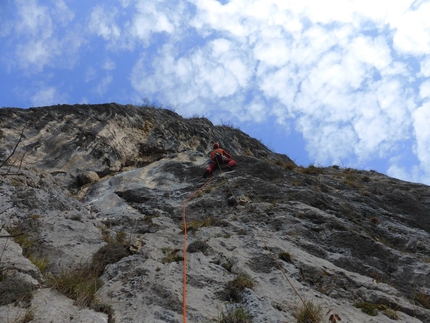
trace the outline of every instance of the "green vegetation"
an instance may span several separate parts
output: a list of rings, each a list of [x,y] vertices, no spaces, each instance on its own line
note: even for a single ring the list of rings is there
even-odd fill
[[[47,259],[39,254],[36,247],[36,241],[32,234],[37,228],[39,224],[38,220],[41,216],[37,214],[33,214],[27,218],[8,227],[6,229],[13,238],[14,242],[21,246],[23,255],[29,259],[40,271],[42,274],[47,269],[48,263]]]
[[[45,273],[46,270],[48,265],[48,260],[44,257],[39,256],[32,254],[31,253],[28,257],[28,258],[39,270],[42,274]]]
[[[95,295],[102,284],[99,278],[107,265],[117,262],[124,257],[130,255],[129,246],[126,233],[120,230],[113,238],[107,229],[103,229],[103,240],[108,242],[94,254],[90,263],[80,265],[79,267],[67,269],[56,275],[46,275],[46,285],[54,289],[75,300],[77,306],[89,307],[101,312],[106,313],[110,318],[114,315],[111,307],[107,305],[98,303]],[[13,240],[23,248],[23,255],[29,259],[40,271],[44,275],[49,264],[47,259],[39,255],[37,251],[38,247],[34,237],[38,227],[39,215],[35,214],[6,228],[10,235],[14,236]],[[0,305],[5,305],[15,302],[26,303],[30,302],[33,296],[34,287],[29,283],[13,277],[10,278],[1,276],[0,293]],[[32,320],[34,315],[31,311],[27,311],[25,316],[18,322],[28,322]]]
[[[207,218],[199,219],[195,219],[187,222],[187,231],[190,232],[194,232],[201,228],[202,227],[208,227],[214,224],[216,221],[214,218],[210,217],[205,217]],[[182,222],[180,226],[180,227],[183,233],[184,229],[184,226]]]
[[[64,270],[59,275],[48,275],[47,280],[47,285],[59,291],[65,295],[75,300],[77,306],[89,307],[112,316],[112,310],[109,306],[99,303],[96,297],[96,293],[102,285],[102,282],[99,278],[103,273],[106,266],[117,262],[130,254],[126,244],[115,241],[111,241],[101,248],[94,254],[90,263],[79,266],[75,268]]]
[[[198,252],[202,252],[204,255],[210,247],[209,246],[206,242],[198,240],[195,241],[188,245],[187,250],[187,252],[192,253]]]
[[[167,263],[183,261],[185,259],[181,256],[177,255],[177,253],[181,250],[179,249],[163,248],[162,251],[165,256],[161,261],[163,264],[167,264]]]
[[[116,233],[116,240],[117,242],[122,244],[126,244],[126,238],[127,236],[125,232],[123,231],[121,231]]]
[[[38,217],[34,218],[30,217],[5,228],[13,238],[14,242],[20,245],[23,250],[23,255],[28,258],[34,246],[35,241],[33,237],[31,236],[31,232],[37,227],[38,223]]]
[[[227,262],[220,265],[229,272],[231,272],[233,265],[231,262]]]
[[[398,312],[388,306],[382,304],[378,304],[362,301],[364,302],[359,302],[353,305],[356,307],[361,309],[362,311],[370,316],[376,316],[380,310],[384,315],[394,320],[400,319],[399,318]]]
[[[361,309],[362,311],[368,315],[372,316],[376,316],[378,313],[378,305],[368,302],[357,302],[359,303],[355,303],[354,306]]]
[[[249,288],[251,289],[255,286],[255,282],[248,274],[244,273],[239,273],[235,279],[227,283],[225,287],[225,299],[228,301],[234,302],[238,303],[242,301],[242,293],[245,288]]]
[[[251,323],[252,321],[250,316],[243,308],[239,307],[234,310],[228,311],[227,313],[221,312],[220,316],[214,321],[217,323]]]
[[[362,178],[361,176],[361,181],[366,183],[370,182],[370,178],[367,176],[363,176]]]
[[[34,244],[34,240],[30,235],[26,233],[22,233],[22,234],[13,238],[13,239],[16,243],[20,245],[23,250],[23,255],[28,258],[31,253],[31,250]],[[12,235],[17,234],[17,232],[7,230],[12,233],[10,234]]]
[[[106,266],[117,262],[126,256],[130,255],[130,251],[128,250],[126,245],[118,242],[111,242],[106,244],[106,245],[102,247],[93,255],[92,260],[91,266],[95,271],[99,271],[99,274],[101,274]]]
[[[292,262],[292,258],[290,253],[288,252],[280,252],[278,255],[279,259],[280,259],[286,262]]]

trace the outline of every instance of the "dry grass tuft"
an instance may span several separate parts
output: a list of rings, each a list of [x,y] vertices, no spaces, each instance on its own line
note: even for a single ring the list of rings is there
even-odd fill
[[[245,288],[249,288],[252,289],[256,284],[255,282],[248,274],[244,273],[239,273],[235,279],[227,283],[225,289],[224,294],[225,292],[225,298],[227,301],[234,302],[238,303],[242,301],[242,293]]]
[[[422,306],[427,309],[430,309],[430,296],[425,293],[425,292],[417,290],[414,295],[414,300],[420,304]]]
[[[74,299],[77,306],[96,308],[104,308],[106,307],[99,304],[96,295],[98,289],[102,286],[102,282],[99,278],[102,274],[106,266],[117,262],[130,254],[126,245],[115,241],[116,242],[110,242],[101,248],[94,254],[90,263],[82,265],[78,267],[64,270],[58,275],[48,275],[47,280],[48,287],[54,288],[70,298]]]
[[[310,165],[310,166],[306,168],[304,167],[299,167],[297,168],[298,172],[307,175],[318,175],[323,173],[324,171],[324,169],[319,167],[316,167],[312,165]]]
[[[321,305],[320,304],[316,304],[312,301],[304,301],[304,303],[300,306],[296,307],[294,310],[294,315],[297,319],[297,323],[318,323],[323,322],[323,309]]]
[[[90,307],[97,303],[95,294],[102,285],[102,283],[99,279],[100,272],[91,268],[87,265],[73,269],[63,271],[57,275],[52,275],[48,276],[48,286],[57,290],[67,296],[75,300],[75,305],[85,307]]]
[[[215,219],[211,217],[205,217],[207,218],[200,219],[196,219],[192,220],[187,223],[187,231],[190,232],[194,232],[203,227],[207,227],[211,226],[216,223],[216,219]],[[180,228],[183,232],[184,231],[184,227],[183,223],[181,223]]]
[[[278,160],[274,163],[279,166],[284,170],[292,170],[298,167],[297,166],[294,162],[291,161],[285,162],[281,160]]]

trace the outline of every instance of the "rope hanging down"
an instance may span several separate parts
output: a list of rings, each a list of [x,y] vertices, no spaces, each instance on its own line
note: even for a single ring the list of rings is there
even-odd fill
[[[186,323],[187,321],[186,316],[187,318],[186,311],[186,300],[187,296],[186,291],[186,286],[187,282],[186,278],[187,272],[187,250],[186,252],[187,246],[187,229],[186,208],[186,203],[190,200],[201,190],[213,179],[215,175],[213,174],[211,178],[202,186],[197,190],[183,202],[183,223],[184,233],[183,254],[183,308],[183,322]]]

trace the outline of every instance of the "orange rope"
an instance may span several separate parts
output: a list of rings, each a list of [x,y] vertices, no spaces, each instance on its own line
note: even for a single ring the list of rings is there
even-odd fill
[[[213,179],[215,175],[213,174],[211,178],[202,186],[183,202],[183,218],[184,236],[183,257],[184,258],[183,263],[183,322],[185,323],[187,322],[186,317],[186,302],[187,294],[186,287],[187,279],[186,281],[187,269],[187,251],[186,253],[187,245],[187,238],[186,240],[187,232],[186,207],[186,203],[190,200],[201,190]]]

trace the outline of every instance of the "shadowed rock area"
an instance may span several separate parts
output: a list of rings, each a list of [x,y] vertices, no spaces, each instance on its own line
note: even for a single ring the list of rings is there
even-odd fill
[[[430,322],[430,190],[429,186],[401,181],[378,173],[334,166],[325,168],[296,166],[287,156],[272,152],[257,140],[230,126],[215,126],[205,118],[184,118],[169,110],[111,103],[98,105],[62,105],[29,109],[1,108],[0,114],[0,322],[78,322],[183,322],[183,230],[184,201],[195,194],[186,204],[187,224],[187,322],[221,322],[219,318],[239,308],[246,312],[252,322],[297,322],[297,308],[306,300],[322,306],[323,322]],[[197,191],[208,179],[201,178],[214,140],[231,153],[238,164],[233,171],[217,170],[215,177],[201,190]],[[249,276],[253,283],[239,288],[236,279]]]

